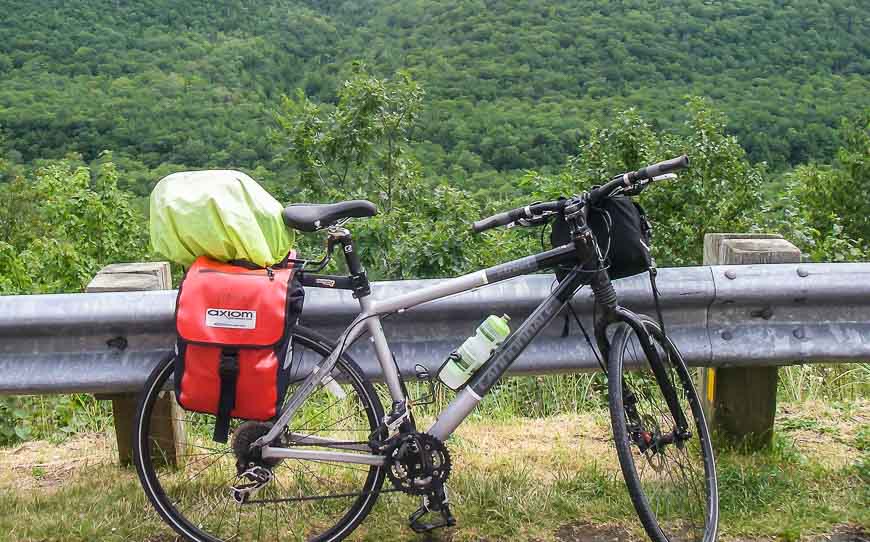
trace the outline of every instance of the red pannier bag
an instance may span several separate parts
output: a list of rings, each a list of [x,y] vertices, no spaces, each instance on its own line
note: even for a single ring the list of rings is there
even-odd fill
[[[219,262],[203,256],[197,259],[186,273],[180,286],[176,305],[177,359],[174,377],[177,402],[186,410],[217,415],[213,437],[216,442],[227,442],[230,417],[263,421],[271,419],[278,413],[289,381],[290,360],[287,354],[291,328],[298,322],[304,299],[304,291],[293,267],[271,267],[245,266]]]

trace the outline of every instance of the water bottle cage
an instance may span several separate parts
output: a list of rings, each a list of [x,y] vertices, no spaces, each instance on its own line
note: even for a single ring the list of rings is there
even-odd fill
[[[462,357],[457,351],[452,351],[448,356],[447,362],[453,361],[455,363],[463,370],[467,370],[468,366],[465,361]]]

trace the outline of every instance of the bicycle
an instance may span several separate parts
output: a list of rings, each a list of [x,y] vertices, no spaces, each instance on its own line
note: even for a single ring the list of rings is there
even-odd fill
[[[334,344],[301,325],[294,326],[287,362],[299,369],[280,412],[272,422],[232,421],[230,448],[211,443],[202,429],[215,421],[210,415],[187,413],[173,422],[189,426],[182,465],[169,465],[160,449],[161,434],[152,434],[152,423],[163,414],[157,400],[169,393],[175,357],[169,355],[156,366],[142,393],[135,421],[134,459],[143,488],[162,519],[183,537],[195,541],[297,539],[331,541],[344,539],[367,517],[381,492],[396,491],[420,496],[423,505],[409,517],[410,528],[419,533],[455,524],[446,488],[452,465],[446,441],[498,381],[524,348],[562,311],[582,285],[592,286],[598,313],[594,330],[597,345],[607,362],[610,413],[619,462],[633,505],[649,538],[657,542],[678,539],[713,541],[716,537],[718,514],[717,480],[709,432],[689,372],[678,351],[655,320],[621,307],[588,222],[590,206],[617,194],[637,194],[658,179],[688,164],[685,156],[614,177],[604,185],[566,199],[536,203],[479,220],[472,228],[477,232],[511,224],[538,225],[558,216],[570,223],[572,242],[390,299],[374,300],[351,234],[343,225],[350,219],[375,215],[371,202],[354,201],[325,205],[292,205],[284,211],[285,223],[301,231],[328,230],[327,252],[321,261],[296,260],[303,286],[351,289],[362,310]],[[572,269],[534,311],[493,353],[425,432],[418,431],[406,389],[383,332],[380,318],[441,298],[568,263]],[[377,391],[345,350],[367,332],[371,338],[391,403],[386,415]],[[350,276],[320,275],[340,244]],[[388,477],[393,488],[382,487]]]

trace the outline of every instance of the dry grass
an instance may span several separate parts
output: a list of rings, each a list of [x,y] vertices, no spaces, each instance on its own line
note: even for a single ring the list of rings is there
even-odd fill
[[[857,463],[865,452],[855,445],[860,431],[870,429],[870,399],[860,399],[850,403],[829,403],[817,400],[807,401],[799,404],[789,403],[780,406],[777,413],[777,422],[780,432],[790,438],[798,449],[825,465],[831,467],[843,467]]]
[[[489,424],[477,423],[461,426],[452,445],[458,462],[471,468],[485,471],[507,467],[518,464],[526,466],[533,477],[543,482],[553,482],[560,472],[572,469],[576,470],[594,463],[599,463],[614,473],[618,472],[608,420],[600,413],[566,414],[545,418],[522,419],[522,423],[511,421],[501,421]]]
[[[0,489],[19,490],[38,490],[43,493],[50,493],[60,488],[77,473],[84,472],[90,467],[112,463],[116,451],[112,435],[87,433],[74,436],[61,444],[43,440],[26,442],[0,451]]]
[[[476,419],[464,424],[449,445],[456,464],[450,486],[459,526],[433,538],[455,542],[508,540],[550,542],[642,540],[633,511],[625,495],[611,442],[606,411],[495,421]],[[870,401],[865,399],[839,404],[812,402],[783,404],[777,419],[777,447],[769,453],[746,457],[725,451],[718,456],[721,483],[723,540],[817,540],[858,541],[870,526],[866,503],[868,482],[857,465],[866,460],[866,436],[870,419]],[[145,501],[134,472],[114,466],[113,435],[82,434],[58,445],[40,440],[0,451],[0,541],[176,540]],[[396,540],[426,540],[407,531],[404,518],[417,506],[410,498],[386,495],[352,539],[385,542]]]

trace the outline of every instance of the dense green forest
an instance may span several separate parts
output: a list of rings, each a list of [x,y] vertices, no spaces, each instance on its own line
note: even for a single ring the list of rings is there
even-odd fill
[[[842,117],[855,117],[870,101],[870,5],[851,1],[791,2],[779,0],[620,2],[545,0],[539,2],[463,0],[429,2],[420,0],[212,2],[143,1],[1,2],[5,15],[0,31],[0,121],[10,159],[25,163],[77,153],[88,163],[108,148],[123,172],[120,185],[144,196],[162,175],[173,170],[207,167],[234,167],[258,172],[257,178],[281,184],[292,179],[295,165],[274,161],[282,146],[268,135],[274,124],[271,112],[281,95],[300,89],[317,102],[335,103],[353,60],[363,60],[381,78],[403,69],[428,93],[414,128],[414,153],[427,178],[439,178],[472,191],[509,193],[524,169],[553,170],[561,166],[582,138],[626,108],[637,107],[655,129],[685,131],[687,96],[705,96],[729,116],[728,133],[736,135],[752,162],[767,162],[774,172],[809,161],[829,161],[839,146],[837,127]]]
[[[159,257],[147,245],[147,194],[160,178],[175,171],[206,168],[238,168],[251,174],[283,202],[369,198],[379,206],[381,215],[352,223],[367,268],[374,279],[451,276],[541,248],[538,229],[502,229],[474,236],[467,225],[481,216],[533,201],[577,192],[616,173],[685,153],[693,160],[679,180],[647,191],[641,199],[654,223],[653,252],[660,266],[699,264],[705,231],[773,231],[792,239],[812,260],[857,260],[870,258],[870,11],[870,5],[847,1],[793,2],[767,0],[645,2],[424,0],[211,2],[12,2],[0,0],[0,287],[0,294],[78,292],[103,264]],[[37,407],[35,398],[0,398],[0,444],[49,433],[25,422]],[[106,411],[84,395],[53,399],[45,427],[74,432],[89,425],[83,411]],[[301,250],[310,254],[320,250],[318,236],[298,236]]]

